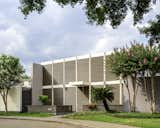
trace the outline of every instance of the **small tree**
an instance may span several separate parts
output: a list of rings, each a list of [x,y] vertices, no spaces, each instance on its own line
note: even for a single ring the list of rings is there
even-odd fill
[[[144,46],[137,43],[134,43],[130,46],[132,47],[126,47],[119,49],[115,49],[113,53],[110,55],[108,60],[107,61],[107,65],[109,65],[111,69],[111,72],[115,73],[117,76],[121,76],[124,84],[127,90],[129,99],[129,111],[131,111],[135,112],[136,110],[136,98],[139,84],[140,86],[141,84],[141,83],[137,77],[137,75],[141,72],[141,68],[138,63],[139,63],[139,59],[142,58],[141,56],[143,52],[144,48]],[[128,81],[129,78],[131,78],[133,92],[133,96],[131,98],[131,89],[129,88]],[[132,98],[132,102],[131,100]]]
[[[131,101],[131,94],[128,83],[128,77],[130,73],[130,71],[129,73],[127,69],[126,71],[126,64],[127,60],[126,59],[128,58],[126,52],[127,51],[123,48],[124,49],[114,49],[114,51],[108,58],[106,62],[107,62],[107,66],[109,66],[111,70],[111,72],[116,74],[117,76],[121,76],[121,77],[126,88],[128,93],[128,97],[129,111],[131,111],[132,104]]]
[[[112,89],[113,88],[106,87],[104,88],[92,88],[92,95],[94,100],[97,101],[102,101],[104,105],[106,111],[109,111],[110,110],[108,105],[107,100],[111,102],[114,100],[114,95]]]
[[[0,94],[3,100],[3,101],[5,108],[6,113],[8,110],[7,100],[9,91],[11,88],[12,87],[19,83],[21,80],[21,78],[24,72],[24,70],[21,64],[20,63],[18,58],[12,56],[6,55],[0,55]]]
[[[151,46],[149,45],[145,47],[144,56],[143,54],[143,58],[142,61],[141,59],[139,63],[142,68],[143,71],[147,74],[148,74],[147,76],[149,77],[150,76],[151,83],[149,84],[148,85],[145,78],[145,81],[146,87],[150,86],[151,90],[150,100],[151,102],[151,109],[152,113],[156,112],[155,103],[155,82],[156,72],[157,74],[160,70],[160,52],[158,47],[154,46]],[[144,77],[146,77],[145,74]]]
[[[160,70],[160,52],[158,47],[149,45],[145,46],[141,44],[135,43],[130,46],[132,47],[126,47],[122,49],[115,49],[114,51],[109,58],[108,62],[112,72],[119,76],[121,76],[127,89],[129,97],[129,102],[130,110],[132,107],[132,111],[135,111],[136,109],[136,98],[139,86],[143,86],[146,88],[151,88],[151,93],[150,97],[151,105],[151,109],[152,113],[156,111],[155,104],[155,82],[156,72],[157,74]],[[128,77],[132,78],[131,79],[133,91],[132,101],[131,103],[131,98],[130,91],[131,91],[128,86]],[[150,77],[151,82],[149,83],[148,84],[148,80]],[[147,90],[145,88],[145,90],[147,94]]]

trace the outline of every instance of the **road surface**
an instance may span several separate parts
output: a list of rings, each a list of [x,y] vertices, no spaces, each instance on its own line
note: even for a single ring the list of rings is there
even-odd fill
[[[22,120],[6,119],[0,119],[0,128],[82,128],[82,127],[67,125],[69,124],[63,124],[52,122],[54,123],[50,122],[44,122],[38,121]]]

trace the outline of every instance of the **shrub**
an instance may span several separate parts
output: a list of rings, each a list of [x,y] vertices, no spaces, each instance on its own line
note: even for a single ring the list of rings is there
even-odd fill
[[[39,102],[40,100],[42,104],[45,105],[48,101],[48,96],[46,95],[40,95],[39,98]]]

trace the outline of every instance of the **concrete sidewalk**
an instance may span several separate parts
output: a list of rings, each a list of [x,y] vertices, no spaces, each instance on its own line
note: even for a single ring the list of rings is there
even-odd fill
[[[34,117],[27,117],[11,116],[0,116],[0,119],[8,119],[23,120],[41,121],[44,122],[53,122],[65,124],[78,126],[86,128],[138,128],[136,127],[131,126],[116,124],[112,123],[100,122],[94,121],[82,120],[78,120],[66,119],[59,117],[53,117],[55,116],[51,117],[40,118]]]

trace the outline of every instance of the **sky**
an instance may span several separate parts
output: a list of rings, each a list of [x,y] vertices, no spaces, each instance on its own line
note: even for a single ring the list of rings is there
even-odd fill
[[[133,26],[132,13],[129,12],[127,16],[121,25],[116,29],[112,29],[108,22],[102,26],[91,25],[87,23],[87,18],[84,13],[83,6],[77,6],[73,8],[69,6],[62,8],[51,0],[48,0],[46,7],[40,15],[34,12],[27,17],[25,20],[23,15],[18,8],[20,5],[18,0],[0,0],[0,54],[7,54],[15,56],[20,58],[22,64],[26,70],[26,72],[29,76],[31,73],[31,69],[32,63],[38,63],[55,59],[75,56],[92,53],[106,52],[111,51],[115,48],[122,47],[126,45],[135,40],[144,44],[148,41],[145,36],[140,34],[137,28],[137,26]],[[157,5],[154,5],[150,13],[146,14],[142,23],[137,25],[140,26],[147,25],[147,21],[153,19],[156,14],[160,13],[160,2],[158,1]]]

